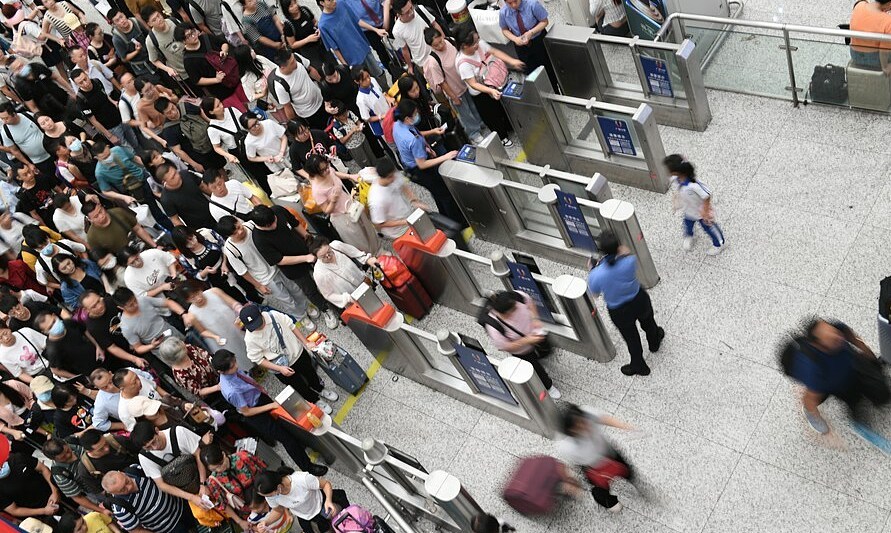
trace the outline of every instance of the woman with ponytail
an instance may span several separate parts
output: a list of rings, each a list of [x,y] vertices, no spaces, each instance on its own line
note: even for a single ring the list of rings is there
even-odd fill
[[[305,472],[296,472],[291,468],[284,466],[276,470],[265,470],[256,478],[255,485],[257,493],[265,497],[272,512],[286,510],[294,516],[303,531],[314,531],[312,524],[315,523],[319,531],[323,533],[331,531],[331,518],[341,509],[334,501],[334,490],[330,482],[324,478],[314,476]],[[348,502],[339,502],[343,505]]]
[[[694,237],[694,228],[697,222],[711,239],[713,247],[705,253],[712,256],[720,254],[723,250],[724,240],[723,232],[714,219],[714,211],[712,207],[710,190],[697,181],[694,166],[678,154],[673,154],[666,157],[662,162],[672,174],[671,186],[674,192],[673,205],[674,209],[682,212],[684,219],[684,238],[682,246],[685,251],[690,251],[693,245]]]
[[[627,344],[631,359],[630,363],[621,367],[621,372],[629,376],[638,375],[645,376],[650,374],[650,369],[643,357],[641,341],[637,326],[638,321],[646,334],[650,353],[658,351],[665,334],[663,329],[656,324],[654,313],[649,295],[641,286],[636,274],[637,260],[625,246],[621,245],[615,234],[605,230],[600,236],[598,247],[603,256],[589,273],[587,279],[589,292],[595,296],[602,293],[608,309],[609,316]]]

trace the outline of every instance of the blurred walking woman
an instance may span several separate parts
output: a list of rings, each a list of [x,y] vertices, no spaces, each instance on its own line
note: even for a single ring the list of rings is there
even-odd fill
[[[621,367],[621,372],[627,376],[638,375],[645,376],[650,374],[650,369],[643,357],[641,340],[637,327],[638,321],[645,332],[650,352],[658,351],[665,334],[663,329],[656,324],[650,298],[647,292],[641,286],[636,274],[637,260],[626,247],[621,245],[613,232],[605,231],[600,236],[599,248],[604,255],[588,275],[588,290],[593,295],[603,294],[611,320],[619,330],[628,347],[631,359],[630,363]]]
[[[314,476],[306,472],[296,472],[288,467],[282,467],[277,470],[265,470],[257,478],[255,484],[257,493],[264,496],[273,513],[285,509],[294,515],[303,531],[314,531],[312,524],[316,524],[321,532],[331,532],[331,518],[339,510],[334,502],[333,487],[327,479]]]
[[[671,183],[674,194],[673,202],[675,209],[682,211],[684,220],[684,238],[682,247],[686,251],[691,251],[694,240],[694,228],[697,222],[711,239],[713,247],[705,253],[714,256],[722,252],[724,248],[724,235],[714,218],[714,212],[711,201],[711,191],[702,184],[697,181],[694,166],[677,154],[673,154],[666,157],[663,162],[672,174],[672,179]]]

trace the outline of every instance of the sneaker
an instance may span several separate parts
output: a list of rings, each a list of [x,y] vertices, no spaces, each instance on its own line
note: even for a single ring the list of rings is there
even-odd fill
[[[332,414],[333,410],[331,406],[326,402],[325,401],[321,399],[314,403],[324,412],[324,413],[329,415]]]
[[[608,508],[607,510],[612,513],[617,513],[623,510],[623,505],[621,502],[617,502],[614,506]]]
[[[501,139],[501,142],[504,147],[509,147],[513,146],[513,142],[508,138],[503,138],[505,139]]]
[[[803,408],[804,415],[811,428],[817,432],[822,435],[828,434],[830,430],[828,425],[822,417],[818,414],[813,414]]]
[[[691,237],[685,237],[683,240],[682,247],[684,251],[689,251],[692,249],[693,243],[693,238]]]
[[[328,329],[335,329],[339,326],[340,322],[339,317],[332,311],[329,309],[324,312],[324,318],[325,324]]]
[[[299,320],[299,321],[303,328],[304,329],[309,332],[314,332],[317,328],[316,323],[311,320],[308,315]]]
[[[554,386],[553,386],[548,389],[548,393],[551,398],[555,400],[560,400],[558,399],[562,398],[562,393]]]
[[[658,330],[658,336],[657,341],[653,344],[649,346],[649,352],[658,352],[661,346],[662,341],[665,337],[665,332],[663,328],[659,327]]]
[[[632,376],[636,375],[645,376],[649,375],[651,372],[650,368],[647,366],[640,368],[633,367],[630,363],[621,367],[621,371],[624,375],[628,376]]]
[[[329,389],[323,389],[319,394],[324,399],[332,402],[337,401],[339,397],[337,393]]]
[[[483,142],[485,138],[480,134],[478,134],[470,137],[471,144],[478,145]]]
[[[711,256],[716,256],[723,252],[724,246],[722,245],[720,246],[716,246],[718,247],[712,246],[706,253],[706,255]]]
[[[851,427],[855,434],[868,443],[874,446],[884,453],[887,454],[891,454],[891,442],[883,436],[877,433],[867,426],[859,422],[851,421]]]
[[[309,317],[314,319],[319,317],[320,313],[318,308],[310,304],[307,308],[307,313]]]

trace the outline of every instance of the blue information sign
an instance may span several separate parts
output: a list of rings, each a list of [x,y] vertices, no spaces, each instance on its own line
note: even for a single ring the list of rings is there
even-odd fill
[[[556,208],[563,224],[573,244],[573,247],[587,250],[593,253],[597,251],[597,247],[586,220],[581,210],[576,197],[572,194],[557,190],[555,191],[557,198]]]
[[[481,393],[482,393],[513,405],[517,403],[510,391],[484,352],[456,343],[454,345],[458,362],[460,363]]]
[[[652,95],[660,96],[673,97],[673,91],[670,76],[666,62],[660,59],[642,55],[641,54],[640,61],[647,80],[649,90]]]
[[[548,308],[544,298],[528,266],[522,264],[511,262],[506,262],[510,271],[510,282],[512,287],[516,290],[525,294],[530,297],[538,310],[538,314],[540,319],[550,323],[554,323],[554,319],[551,312]]]
[[[606,140],[608,147],[610,153],[635,156],[636,152],[629,128],[628,124],[625,120],[601,116],[598,116],[597,119],[602,132]]]
[[[523,88],[523,84],[515,81],[510,81],[502,91],[502,97],[506,97],[511,98],[518,99],[522,96]]]

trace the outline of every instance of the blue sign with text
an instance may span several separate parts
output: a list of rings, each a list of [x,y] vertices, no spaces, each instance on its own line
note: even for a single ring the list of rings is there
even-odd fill
[[[587,250],[592,253],[597,251],[597,247],[586,220],[581,210],[575,195],[558,190],[555,191],[557,198],[556,208],[558,213],[574,247]]]
[[[667,63],[661,59],[640,55],[640,61],[647,80],[649,90],[652,95],[660,96],[673,97],[673,91]]]
[[[534,279],[532,274],[528,266],[522,264],[511,262],[507,262],[510,273],[510,282],[512,287],[516,290],[525,294],[530,297],[538,310],[538,314],[540,319],[550,323],[554,323],[554,318],[546,303],[539,287]]]
[[[610,153],[635,156],[636,152],[629,128],[628,124],[625,120],[607,117],[599,116],[597,118],[603,135],[606,140],[608,147]]]
[[[513,405],[517,403],[510,391],[498,373],[497,369],[488,359],[485,353],[469,347],[455,343],[457,360],[465,370],[480,392],[487,395]]]

